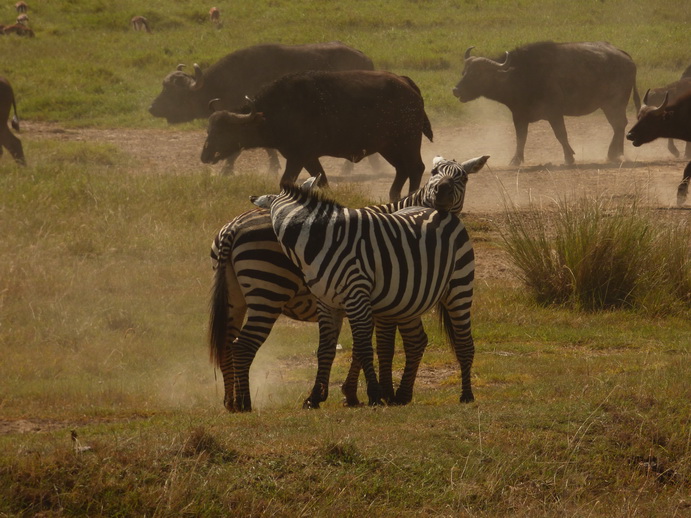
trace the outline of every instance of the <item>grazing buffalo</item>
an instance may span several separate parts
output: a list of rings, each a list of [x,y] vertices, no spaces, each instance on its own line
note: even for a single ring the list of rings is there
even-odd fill
[[[605,42],[562,43],[538,42],[506,52],[503,61],[471,56],[472,46],[466,50],[463,76],[452,92],[462,102],[468,102],[483,96],[506,105],[512,113],[517,143],[511,165],[520,165],[524,160],[524,151],[529,123],[547,119],[563,149],[565,163],[574,164],[574,151],[569,145],[563,116],[581,116],[602,109],[614,131],[608,154],[609,160],[616,161],[623,153],[627,105],[633,89],[636,108],[640,108],[640,99],[635,85],[636,66],[628,54]]]
[[[627,138],[637,147],[659,138],[674,138],[691,142],[691,91],[679,97],[674,101],[670,102],[667,94],[659,106],[648,106],[648,93],[644,96],[643,103],[638,115],[638,120],[628,133]],[[677,202],[680,206],[685,202],[688,192],[688,187],[691,180],[691,161],[684,170],[682,181],[678,187],[677,196]]]
[[[21,165],[25,165],[25,159],[21,141],[14,135],[7,125],[11,109],[14,108],[14,115],[11,122],[12,127],[19,132],[19,122],[13,90],[8,80],[4,77],[0,77],[0,121],[3,121],[0,125],[0,155],[2,155],[2,147],[6,148],[11,154],[17,163]]]
[[[194,64],[195,76],[185,74],[180,67],[164,79],[162,91],[151,104],[149,111],[153,116],[166,118],[169,123],[182,123],[209,116],[209,101],[219,98],[218,107],[225,110],[238,110],[244,105],[246,96],[254,97],[262,87],[287,74],[312,70],[374,70],[373,63],[364,53],[338,42],[298,45],[264,44],[241,49],[227,55],[203,71],[198,65]],[[275,151],[270,151],[271,170],[278,170],[280,166]],[[237,154],[227,159],[226,171],[231,172]]]
[[[668,95],[668,102],[672,102],[691,91],[691,65],[684,73],[679,81],[674,82],[665,86],[657,88],[649,89],[646,95],[647,100],[644,104],[659,106]],[[668,149],[675,157],[679,157],[679,152],[674,144],[674,140],[670,138],[668,141]],[[685,149],[685,158],[691,159],[691,142],[687,142]]]
[[[379,153],[397,170],[389,195],[392,201],[398,200],[404,183],[409,179],[409,192],[415,191],[419,186],[424,167],[420,154],[422,134],[432,141],[432,130],[419,89],[411,79],[386,72],[368,71],[343,71],[339,72],[308,72],[284,76],[259,92],[249,114],[218,111],[209,116],[208,134],[201,156],[202,163],[214,163],[244,149],[261,147],[277,149],[288,161],[280,185],[293,185],[303,167],[313,176],[320,174],[327,180],[318,157],[329,156],[344,158],[354,162],[374,153]]]

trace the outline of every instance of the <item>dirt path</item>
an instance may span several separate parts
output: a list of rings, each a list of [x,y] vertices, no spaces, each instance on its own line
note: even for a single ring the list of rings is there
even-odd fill
[[[570,142],[576,153],[576,166],[564,167],[561,148],[546,121],[530,125],[526,153],[526,164],[520,168],[508,167],[515,145],[513,125],[508,121],[472,123],[451,127],[434,127],[435,142],[423,141],[422,154],[428,171],[434,156],[439,155],[461,161],[484,154],[491,156],[488,166],[469,181],[465,212],[495,213],[503,211],[506,201],[522,206],[529,202],[547,203],[565,196],[578,196],[584,193],[617,197],[635,194],[642,196],[651,206],[659,208],[676,208],[676,192],[686,160],[674,158],[667,150],[666,141],[660,140],[636,149],[628,141],[625,145],[625,159],[623,163],[611,164],[605,162],[611,131],[603,116],[597,114],[586,117],[566,119]],[[205,166],[200,163],[199,157],[205,136],[203,131],[176,131],[175,127],[168,129],[64,129],[57,125],[25,121],[22,138],[29,141],[43,139],[111,143],[136,158],[138,170],[143,173],[174,174],[204,167],[220,172],[222,165]],[[361,162],[347,175],[341,172],[343,160],[326,157],[321,160],[333,185],[349,182],[365,183],[376,198],[387,200],[394,169],[381,159],[380,171],[373,171],[367,160]],[[236,174],[266,174],[268,162],[264,150],[244,152],[236,163]],[[691,199],[684,208],[691,209]]]

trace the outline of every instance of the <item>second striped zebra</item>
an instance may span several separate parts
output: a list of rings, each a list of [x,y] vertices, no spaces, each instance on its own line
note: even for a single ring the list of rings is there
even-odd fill
[[[214,240],[211,255],[216,272],[213,287],[209,333],[211,358],[222,371],[225,391],[224,404],[229,410],[250,410],[249,370],[257,350],[264,342],[281,313],[296,320],[317,322],[318,318],[317,301],[305,285],[301,273],[284,254],[275,236],[267,210],[256,209],[241,214],[223,227]],[[398,202],[368,208],[373,212],[392,212],[410,206],[425,206],[460,214],[463,205],[468,175],[480,171],[489,157],[483,156],[461,163],[436,157],[429,181],[419,190]],[[382,324],[377,327],[377,346],[380,376],[384,390],[384,399],[390,403],[406,403],[411,400],[417,367],[427,342],[421,325],[408,324],[400,327],[406,352],[406,366],[398,390],[395,394],[391,375],[396,324]],[[317,377],[313,390],[305,402],[305,407],[316,408],[328,396],[328,383],[343,314],[324,309],[331,318],[321,318]],[[353,362],[343,389],[349,405],[358,405],[356,393],[359,363]]]

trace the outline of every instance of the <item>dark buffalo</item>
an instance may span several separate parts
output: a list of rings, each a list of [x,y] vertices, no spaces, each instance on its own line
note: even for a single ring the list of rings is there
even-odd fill
[[[415,191],[419,186],[424,167],[420,154],[422,133],[432,141],[432,130],[419,89],[411,79],[386,72],[368,71],[345,71],[341,72],[308,72],[285,76],[260,91],[247,114],[217,111],[209,117],[208,134],[201,156],[202,163],[214,163],[247,148],[276,148],[287,160],[280,185],[293,185],[303,167],[313,176],[320,174],[327,179],[318,157],[329,156],[344,158],[354,162],[374,153],[379,153],[397,170],[389,195],[392,201],[398,200],[404,183],[409,179],[409,192]]]
[[[627,135],[627,139],[631,141],[637,147],[659,138],[673,138],[691,142],[691,91],[671,102],[667,94],[659,106],[648,106],[648,94],[644,95],[643,105],[639,111],[637,123],[633,126]],[[688,187],[691,180],[691,161],[684,170],[683,177],[677,192],[677,202],[680,206],[685,202],[688,192]]]
[[[0,155],[2,155],[2,147],[6,148],[11,154],[17,163],[23,165],[25,164],[25,159],[21,141],[14,135],[7,125],[11,109],[14,108],[14,115],[11,122],[12,127],[19,132],[19,122],[13,90],[8,80],[4,77],[0,77],[0,121],[3,121],[0,125]]]
[[[169,123],[179,123],[201,118],[206,119],[209,115],[209,101],[217,98],[219,109],[234,111],[244,106],[246,96],[254,97],[262,87],[287,74],[312,70],[338,71],[343,70],[374,70],[373,63],[364,53],[338,42],[298,45],[264,44],[241,49],[227,55],[204,71],[195,63],[195,76],[185,74],[180,67],[164,79],[162,91],[150,106],[149,111],[153,116],[166,118]],[[271,169],[278,170],[280,166],[275,152],[270,152]],[[227,170],[231,170],[236,155],[228,158]]]
[[[644,104],[659,106],[663,101],[666,95],[668,95],[668,102],[673,102],[691,91],[691,66],[684,71],[680,80],[662,87],[649,89],[646,95],[647,100]],[[673,139],[668,139],[668,149],[675,157],[679,157],[679,152],[676,147]],[[685,158],[691,159],[691,143],[687,142],[685,149]]]
[[[636,66],[628,54],[605,42],[562,43],[540,42],[524,46],[506,53],[502,61],[469,55],[474,46],[466,50],[463,76],[452,92],[462,102],[468,102],[483,96],[506,105],[511,110],[516,133],[517,147],[510,165],[520,165],[524,160],[524,151],[529,123],[547,119],[563,149],[566,164],[574,164],[574,151],[569,145],[563,116],[578,116],[590,114],[599,108],[603,110],[614,132],[608,153],[609,160],[616,161],[623,153],[627,105],[633,89],[636,108],[640,108],[640,99],[635,85]]]

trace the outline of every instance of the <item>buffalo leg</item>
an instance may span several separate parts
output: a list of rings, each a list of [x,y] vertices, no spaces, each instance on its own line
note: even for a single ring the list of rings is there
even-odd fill
[[[389,192],[389,201],[394,202],[400,199],[403,186],[408,179],[409,183],[409,194],[415,191],[419,188],[425,167],[419,152],[421,141],[402,147],[406,152],[394,153],[387,151],[381,151],[381,155],[395,168],[395,177]]]
[[[679,152],[675,145],[674,140],[670,138],[669,140],[668,138],[668,149],[673,156],[675,157],[679,157]]]
[[[677,196],[677,202],[678,206],[682,206],[686,200],[688,192],[689,184],[691,181],[691,162],[689,162],[685,168],[682,181],[678,187]]]
[[[234,173],[234,165],[241,152],[242,151],[237,152],[230,155],[225,159],[225,163],[221,170],[221,174],[225,176],[232,176]]]
[[[25,165],[25,159],[21,142],[5,125],[0,134],[0,141],[5,148],[9,151],[17,163],[21,165]]]
[[[624,146],[625,132],[627,123],[626,112],[626,103],[624,103],[624,108],[615,108],[603,109],[605,115],[613,130],[613,135],[608,152],[608,160],[612,162],[617,162],[623,154],[624,150]]]
[[[550,125],[557,139],[562,146],[563,150],[565,163],[571,166],[574,162],[574,151],[569,144],[564,120],[563,116],[557,116],[549,119]]]
[[[303,163],[300,161],[295,159],[287,158],[286,161],[286,166],[283,174],[280,181],[280,185],[293,185],[296,181],[299,175],[303,168]]]
[[[509,165],[512,166],[520,166],[524,161],[524,152],[527,139],[528,127],[528,121],[518,118],[514,115],[513,119],[516,135],[516,149],[515,154]]]
[[[265,148],[269,159],[269,173],[276,174],[280,171],[280,163],[278,158],[278,154],[276,150],[271,148]]]
[[[691,159],[691,142],[686,142],[685,151],[685,156],[683,156],[687,159]]]

